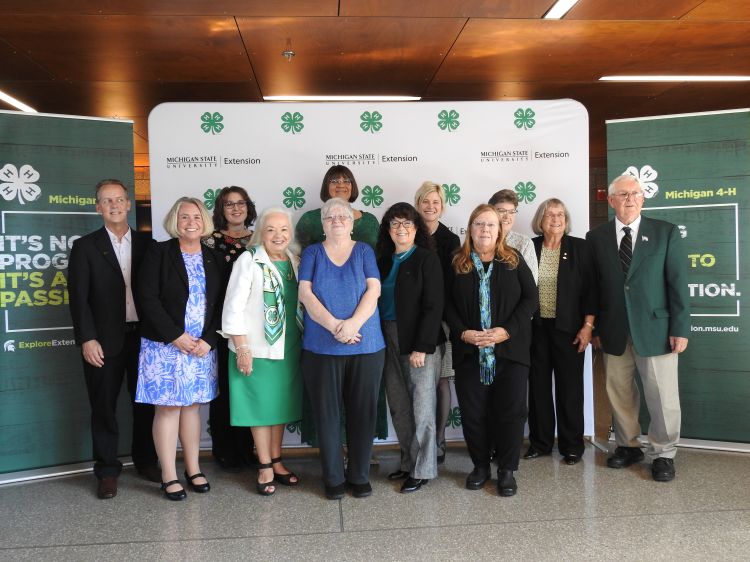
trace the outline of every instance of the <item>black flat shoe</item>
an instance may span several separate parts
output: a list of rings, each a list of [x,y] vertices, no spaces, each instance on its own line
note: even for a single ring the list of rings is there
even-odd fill
[[[161,485],[161,490],[163,490],[167,499],[174,501],[179,501],[184,500],[187,496],[185,489],[183,488],[177,491],[172,492],[168,492],[167,489],[170,486],[176,484],[180,484],[179,480],[174,480],[164,483],[163,481]]]
[[[372,488],[369,482],[361,484],[350,484],[352,494],[354,498],[362,498],[369,497],[372,493]]]
[[[426,485],[429,481],[429,479],[417,479],[410,477],[405,480],[400,489],[400,493],[409,493],[417,491],[424,485]]]
[[[563,458],[563,462],[567,465],[574,465],[578,463],[581,459],[581,456],[575,453],[566,453]]]
[[[515,495],[517,491],[517,484],[513,475],[513,471],[505,469],[498,469],[498,485],[497,483],[498,494],[503,497],[510,497]]]
[[[256,490],[259,495],[265,496],[269,496],[274,494],[276,490],[274,483],[274,479],[268,482],[262,483],[256,480]],[[262,464],[259,463],[257,466],[258,472],[258,478],[260,474],[260,470],[265,469],[272,469],[272,463],[268,463]]]
[[[299,484],[299,479],[295,473],[289,472],[284,474],[280,473],[276,473],[274,470],[274,481],[286,486],[295,486]],[[271,460],[271,464],[276,464],[281,463],[282,459],[279,457]]]
[[[490,466],[476,466],[466,478],[466,488],[470,490],[477,490],[481,489],[490,477]]]
[[[405,479],[409,477],[409,472],[407,471],[399,470],[388,474],[387,478],[390,480],[396,480]]]
[[[329,487],[330,486],[325,486],[325,494],[327,499],[334,500],[338,500],[343,498],[345,494],[346,488],[346,482],[345,482],[338,485]]]
[[[206,478],[202,472],[199,472],[189,477],[185,470],[185,477],[188,483],[194,492],[199,493],[206,493],[210,491],[210,485],[207,480],[204,484],[195,484],[194,480],[201,477]]]
[[[617,469],[621,468],[625,468],[644,459],[644,454],[640,448],[634,447],[626,447],[618,446],[615,450],[614,454],[608,458],[606,463],[608,467]]]
[[[661,482],[669,482],[675,478],[675,471],[673,459],[660,457],[654,460],[652,464],[652,477],[654,481]]]
[[[544,453],[530,446],[527,451],[523,456],[524,459],[534,459],[543,456],[548,456],[551,454],[549,453]]]

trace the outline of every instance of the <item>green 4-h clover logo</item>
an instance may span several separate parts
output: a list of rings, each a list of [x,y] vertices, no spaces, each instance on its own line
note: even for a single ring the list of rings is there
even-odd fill
[[[437,126],[442,130],[447,130],[451,132],[455,130],[460,126],[460,122],[458,121],[459,113],[452,109],[450,111],[442,110],[438,115],[438,121]]]
[[[516,184],[515,188],[518,198],[520,202],[531,203],[536,197],[535,191],[536,187],[535,184],[529,181],[525,183],[524,182],[520,182]]]
[[[292,422],[287,424],[286,427],[286,431],[293,434],[301,434],[301,421],[295,421],[297,422]]]
[[[24,205],[26,201],[32,202],[37,199],[41,194],[41,190],[36,183],[39,179],[40,175],[32,166],[27,164],[22,166],[19,171],[13,164],[5,164],[0,171],[0,194],[7,201],[17,198],[19,203]]]
[[[201,129],[206,133],[218,134],[224,129],[223,117],[220,113],[216,112],[212,114],[209,112],[205,112],[201,117]]]
[[[455,184],[442,184],[442,188],[444,192],[445,198],[448,205],[451,206],[458,204],[461,199],[460,192],[460,187]]]
[[[362,202],[365,206],[378,207],[383,203],[384,199],[382,196],[383,194],[383,189],[378,185],[371,186],[367,185],[369,186],[365,186],[362,192]]]
[[[281,118],[282,122],[281,127],[284,132],[289,133],[295,134],[301,132],[304,127],[303,120],[303,115],[298,112],[291,113],[286,111]]]
[[[381,121],[383,116],[378,111],[374,111],[371,113],[368,111],[364,111],[360,117],[362,122],[360,124],[361,129],[365,132],[369,131],[373,134],[381,129],[383,125]]]
[[[204,204],[207,210],[213,210],[214,208],[220,192],[221,192],[221,188],[213,189],[209,189],[205,191],[203,195],[204,199]]]
[[[455,407],[450,410],[446,423],[446,427],[451,427],[456,428],[461,426],[462,424],[460,408],[459,407]]]
[[[524,128],[522,129],[526,130],[533,128],[535,124],[535,112],[530,108],[522,109],[524,108],[518,108],[514,113],[515,120],[514,121],[515,126],[519,129]]]
[[[301,187],[287,187],[283,192],[283,204],[288,208],[300,209],[304,206],[306,202],[304,198],[305,192]]]

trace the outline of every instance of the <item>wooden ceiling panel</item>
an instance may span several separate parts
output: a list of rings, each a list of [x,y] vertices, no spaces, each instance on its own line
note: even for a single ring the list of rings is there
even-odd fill
[[[238,18],[238,23],[263,95],[387,94],[421,95],[444,58],[465,22],[463,18],[266,18],[260,19]],[[297,55],[288,63],[280,53],[290,47]]]
[[[37,64],[24,53],[10,44],[0,39],[0,81],[4,82],[15,80],[39,80],[52,79],[53,75]]]
[[[684,19],[691,20],[707,20],[746,21],[750,21],[750,3],[746,0],[705,0],[702,3],[688,13]]]
[[[247,16],[336,16],[338,11],[338,0],[161,0],[77,0],[73,3],[69,0],[0,0],[0,13],[9,14],[105,15],[179,15],[214,16],[218,15]]]
[[[340,16],[380,16],[403,17],[474,17],[497,18],[540,18],[554,4],[555,0],[434,0],[429,2],[410,0],[341,0]]]
[[[705,0],[639,0],[617,1],[587,0],[579,0],[565,16],[565,20],[660,20],[679,19],[692,9],[701,4]]]
[[[26,53],[31,58],[53,72],[58,79],[80,81],[253,81],[253,74],[233,18],[221,17],[176,17],[160,16],[148,17],[126,16],[4,16],[2,37]]]
[[[436,76],[437,81],[460,82],[509,82],[513,81],[536,82],[594,81],[604,75],[631,73],[648,74],[734,74],[750,71],[750,24],[733,22],[692,23],[677,21],[671,22],[556,21],[470,20]],[[718,51],[724,54],[717,58]]]

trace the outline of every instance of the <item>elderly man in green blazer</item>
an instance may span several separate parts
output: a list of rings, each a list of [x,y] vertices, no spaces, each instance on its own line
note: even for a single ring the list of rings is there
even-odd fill
[[[599,291],[599,311],[594,344],[604,350],[607,392],[612,408],[617,447],[607,461],[610,468],[624,468],[642,460],[644,456],[638,437],[641,433],[639,421],[640,396],[635,380],[636,371],[640,376],[650,417],[648,454],[654,481],[669,482],[675,477],[674,460],[680,433],[681,417],[678,387],[678,354],[686,349],[690,323],[686,260],[677,225],[641,216],[644,194],[638,179],[628,174],[615,179],[609,186],[608,202],[615,212],[615,219],[594,229],[587,234],[594,255]]]

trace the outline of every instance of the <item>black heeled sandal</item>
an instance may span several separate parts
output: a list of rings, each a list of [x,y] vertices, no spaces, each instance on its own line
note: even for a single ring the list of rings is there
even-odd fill
[[[187,496],[185,489],[183,488],[177,491],[172,492],[168,492],[167,489],[170,486],[174,484],[180,484],[180,480],[174,480],[167,482],[161,482],[161,490],[163,490],[168,500],[175,501],[180,501],[186,498]]]
[[[291,472],[284,474],[276,473],[274,470],[274,481],[275,481],[286,486],[295,486],[299,484],[299,479],[295,473]],[[271,463],[276,464],[281,463],[282,457],[272,458]]]
[[[256,480],[256,489],[257,493],[263,496],[269,496],[274,494],[276,490],[275,489],[274,480],[264,483],[262,483]],[[258,471],[258,477],[259,479],[261,469],[272,469],[273,463],[258,463],[257,467]]]
[[[210,491],[210,485],[207,480],[205,484],[194,484],[194,479],[202,477],[205,478],[207,477],[201,472],[199,472],[189,477],[185,470],[185,477],[188,483],[191,487],[194,492],[199,493],[206,493]]]

